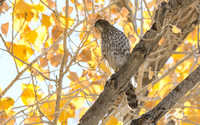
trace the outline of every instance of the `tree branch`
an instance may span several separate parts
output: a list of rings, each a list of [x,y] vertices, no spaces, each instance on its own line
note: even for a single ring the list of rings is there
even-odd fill
[[[68,51],[67,50],[67,37],[68,33],[67,35],[68,26],[68,19],[65,20],[65,25],[67,26],[65,29],[64,27],[63,35],[64,33],[63,46],[64,53],[63,55],[60,68],[59,77],[56,90],[56,98],[55,113],[53,121],[53,124],[57,124],[57,123],[60,113],[59,114],[60,108],[61,95],[62,91],[62,84],[63,78],[65,74],[62,72],[64,72],[64,68],[66,64],[67,59],[66,61]],[[66,4],[65,13],[66,17],[68,17],[68,14],[69,2],[70,1],[66,0]]]
[[[144,114],[139,118],[131,121],[131,125],[144,125],[152,123],[156,124],[159,119],[163,116],[175,105],[178,100],[182,97],[190,90],[196,85],[200,82],[200,66],[195,70],[185,79],[176,87],[156,106],[150,111]]]

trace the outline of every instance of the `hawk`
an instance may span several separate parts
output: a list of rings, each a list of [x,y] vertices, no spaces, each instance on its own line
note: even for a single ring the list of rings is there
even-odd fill
[[[101,35],[101,50],[103,58],[108,62],[109,67],[110,67],[115,71],[113,72],[117,72],[120,68],[125,62],[128,58],[130,54],[130,47],[129,40],[124,33],[113,26],[106,20],[105,20],[100,19],[95,22],[95,27],[97,28]],[[130,108],[134,109],[138,106],[138,102],[135,93],[134,88],[130,81],[129,85],[128,83],[128,88],[125,93],[126,95],[127,101]]]

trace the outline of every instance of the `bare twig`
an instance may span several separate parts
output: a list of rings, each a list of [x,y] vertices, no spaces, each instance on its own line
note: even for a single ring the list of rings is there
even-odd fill
[[[68,53],[67,48],[67,36],[68,36],[67,32],[68,28],[66,28],[64,28],[64,32],[63,47],[64,53],[62,59],[60,68],[59,77],[56,90],[56,97],[55,112],[53,122],[53,124],[57,124],[58,118],[60,114],[59,115],[60,106],[61,96],[62,86],[62,82],[64,75],[64,67],[66,63],[67,53]],[[68,17],[68,15],[69,2],[70,1],[66,0],[66,4],[65,13],[66,17]],[[68,18],[65,21],[65,25],[68,27]]]

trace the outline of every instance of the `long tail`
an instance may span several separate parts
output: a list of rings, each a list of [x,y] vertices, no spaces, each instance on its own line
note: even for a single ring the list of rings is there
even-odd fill
[[[138,103],[137,96],[136,96],[134,88],[132,84],[131,83],[130,81],[129,87],[125,93],[126,95],[128,104],[131,109],[136,109],[138,107]]]

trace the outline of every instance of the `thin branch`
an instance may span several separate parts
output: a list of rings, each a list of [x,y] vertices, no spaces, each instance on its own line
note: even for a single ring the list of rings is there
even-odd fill
[[[186,78],[176,87],[156,106],[150,111],[144,114],[139,118],[131,121],[131,125],[137,125],[135,124],[144,125],[149,124],[151,123],[156,124],[158,120],[168,112],[177,102],[182,97],[190,90],[194,87],[200,83],[200,66],[195,70]]]
[[[61,95],[62,89],[62,82],[64,75],[64,67],[66,63],[67,59],[66,61],[68,51],[67,50],[67,36],[68,36],[67,32],[68,28],[66,28],[64,28],[64,29],[63,33],[64,31],[63,47],[64,53],[62,59],[60,68],[59,77],[56,90],[56,97],[55,112],[53,122],[53,124],[57,124],[58,119],[60,114],[59,112],[60,108]],[[68,15],[69,2],[70,1],[66,0],[66,4],[65,13],[66,17],[68,17]],[[68,18],[65,21],[65,25],[68,27],[69,22],[68,19]]]

